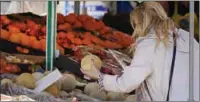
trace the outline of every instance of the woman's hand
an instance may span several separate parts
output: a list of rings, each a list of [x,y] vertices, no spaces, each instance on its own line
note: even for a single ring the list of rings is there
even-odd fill
[[[99,69],[98,69],[94,67],[93,67],[89,70],[83,70],[82,68],[80,69],[83,74],[91,79],[93,79],[97,80],[99,78],[100,74],[100,73]]]

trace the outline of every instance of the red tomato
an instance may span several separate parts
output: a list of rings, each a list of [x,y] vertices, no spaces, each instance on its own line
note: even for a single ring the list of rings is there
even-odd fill
[[[6,65],[5,70],[9,71],[7,72],[15,73],[20,71],[19,67],[17,65],[13,65],[10,64]]]

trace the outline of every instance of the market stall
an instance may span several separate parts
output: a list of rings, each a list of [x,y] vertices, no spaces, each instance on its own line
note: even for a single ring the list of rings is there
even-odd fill
[[[95,81],[88,78],[83,74],[81,70],[91,70],[91,65],[103,73],[111,75],[115,75],[117,70],[122,70],[125,66],[130,65],[132,56],[127,49],[129,46],[135,43],[135,39],[130,35],[107,26],[100,20],[98,20],[86,14],[80,14],[80,2],[75,2],[75,12],[65,15],[57,12],[57,2],[51,1],[45,2],[48,6],[46,13],[47,15],[42,14],[42,15],[31,12],[1,14],[0,19],[1,31],[0,42],[1,46],[0,47],[1,55],[0,60],[1,70],[1,98],[12,101],[15,100],[26,99],[30,101],[36,100],[37,101],[53,101],[51,102],[60,101],[104,101],[133,101],[135,97],[134,93],[122,93],[106,91],[100,91],[98,84]],[[26,95],[27,96],[21,96],[19,95]],[[193,30],[191,30],[192,34]],[[95,73],[91,73],[91,75]]]
[[[66,16],[60,13],[56,13],[56,2],[49,1],[48,6],[47,15],[42,16],[31,12],[11,13],[1,15],[1,32],[0,41],[3,46],[1,46],[1,82],[2,94],[13,96],[21,95],[25,94],[34,100],[41,101],[47,98],[51,101],[60,100],[69,100],[75,97],[79,100],[86,101],[111,100],[125,100],[129,94],[99,91],[96,82],[85,77],[81,71],[82,70],[90,70],[91,59],[95,58],[93,63],[103,73],[114,75],[116,70],[120,70],[122,66],[130,64],[131,60],[131,57],[121,52],[126,52],[126,48],[135,42],[133,38],[124,33],[105,25],[103,22],[85,14],[79,14],[71,13]],[[46,82],[47,85],[41,85]],[[56,78],[54,78],[56,74]]]

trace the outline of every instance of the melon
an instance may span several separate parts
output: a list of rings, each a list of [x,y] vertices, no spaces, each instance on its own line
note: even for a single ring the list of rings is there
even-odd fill
[[[75,77],[71,74],[63,74],[63,77],[59,80],[61,80],[62,88],[60,89],[67,91],[73,91],[71,90],[75,89],[76,85],[77,82]]]
[[[38,81],[44,77],[44,74],[39,72],[36,72],[32,73],[32,75],[36,81]]]
[[[10,84],[14,83],[13,82],[12,80],[8,79],[4,78],[6,79],[2,79],[1,81],[1,85]]]
[[[74,89],[74,92],[81,93],[83,93],[82,90],[78,89]]]
[[[130,96],[126,97],[125,101],[130,101],[131,102],[136,101],[136,95],[128,95]]]
[[[21,85],[27,88],[34,89],[36,87],[36,83],[35,78],[31,75],[33,74],[27,73],[22,73],[21,75],[16,78],[16,84]]]
[[[100,88],[98,84],[96,83],[88,83],[85,87],[84,89],[84,93],[88,95],[89,95],[93,92],[98,92]]]
[[[60,90],[59,90],[57,85],[55,83],[49,86],[49,87],[45,89],[45,91],[53,95],[54,96],[59,97],[60,95]]]
[[[69,94],[68,93],[64,91],[60,91],[60,95],[63,96],[69,96]]]
[[[64,100],[68,98],[69,98],[70,94],[66,93],[68,92],[62,91],[60,93],[60,97],[63,101]]]
[[[87,84],[85,83],[84,83],[77,81],[76,84],[76,86],[83,87]]]
[[[98,56],[90,54],[88,55],[86,55],[81,61],[81,67],[82,69],[87,71],[92,69],[94,67],[98,68],[99,70],[102,66],[102,61],[101,60]]]
[[[62,86],[62,81],[60,80],[56,81],[55,83],[58,87],[59,90],[61,90]]]
[[[115,92],[108,92],[107,94],[109,102],[110,101],[121,101],[125,100],[126,97],[125,96],[123,93]]]
[[[93,92],[89,95],[92,97],[96,99],[98,99],[102,101],[106,101],[107,100],[107,96],[105,92],[103,91],[95,91],[97,92]]]

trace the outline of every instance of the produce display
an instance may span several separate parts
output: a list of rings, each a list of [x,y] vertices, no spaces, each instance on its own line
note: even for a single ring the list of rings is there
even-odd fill
[[[127,34],[113,29],[107,26],[101,21],[93,18],[87,15],[76,15],[72,13],[65,16],[61,14],[57,14],[57,26],[56,49],[60,51],[60,54],[68,57],[75,62],[79,63],[81,66],[80,70],[91,70],[93,66],[104,73],[114,75],[114,70],[121,69],[120,65],[113,56],[109,53],[108,49],[115,49],[117,54],[122,60],[128,64],[131,62],[129,57],[122,53],[117,51],[117,50],[126,48],[135,42],[133,38]],[[1,15],[0,20],[1,32],[0,41],[11,44],[13,48],[9,49],[15,51],[26,56],[14,55],[7,55],[0,57],[1,73],[2,74],[8,73],[17,75],[14,79],[6,78],[1,78],[1,86],[8,85],[18,85],[23,88],[32,90],[36,87],[36,83],[43,78],[48,75],[52,71],[47,71],[36,69],[41,66],[38,64],[44,63],[45,57],[35,57],[39,51],[45,54],[46,50],[46,30],[47,32],[46,23],[46,16],[39,16],[27,13],[21,14]],[[48,87],[42,92],[37,94],[43,96],[51,96],[57,99],[67,100],[71,101],[75,99],[76,96],[78,100],[92,101],[96,100],[107,101],[119,101],[130,100],[125,93],[108,92],[103,90],[99,90],[99,85],[95,82],[86,80],[77,76],[72,73],[64,72],[62,78]],[[27,72],[22,71],[21,66],[27,66]],[[33,55],[29,59],[27,55]]]
[[[90,82],[83,79],[78,79],[80,78],[76,76],[71,73],[63,73],[63,77],[59,80],[44,90],[44,92],[48,93],[56,98],[66,99],[70,99],[71,95],[70,97],[63,93],[65,92],[68,94],[72,92],[74,92],[87,95],[89,97],[90,97],[104,101],[126,100],[125,99],[125,97],[128,97],[123,93],[118,93],[102,91],[99,88],[98,84],[94,82]],[[40,72],[35,70],[37,72],[32,71],[29,73],[23,73],[18,76],[14,79],[5,78],[1,80],[1,85],[10,84],[16,84],[29,89],[33,89],[36,87],[35,84],[36,82],[40,80],[44,77],[48,75],[51,71]],[[102,57],[98,57],[97,55],[94,55],[88,52],[87,52],[85,56],[81,59],[81,62],[80,62],[82,66],[89,66],[92,64],[98,68],[99,70],[103,69],[106,64],[103,63],[106,63],[102,59],[103,55]],[[87,70],[91,70],[91,68],[89,67],[81,67],[82,69]],[[3,58],[2,62],[6,63],[5,58],[1,57],[1,59]],[[15,71],[14,70],[10,70],[10,72],[4,72],[5,73],[11,73],[11,71]],[[104,72],[104,73],[108,73],[105,69]],[[10,65],[15,65],[17,68],[17,65],[13,64]],[[109,68],[115,68],[110,66]],[[105,57],[107,58],[112,57],[108,55],[110,57]],[[4,68],[5,66],[7,64],[4,64]],[[109,61],[106,62],[109,63]]]
[[[66,100],[70,98],[74,98],[76,96],[75,94],[80,97],[78,94],[82,94],[82,96],[81,97],[86,99],[89,97],[103,101],[123,101],[127,99],[125,98],[131,97],[133,96],[128,96],[128,94],[122,93],[112,92],[108,92],[100,89],[98,84],[94,82],[88,82],[84,85],[82,89],[78,88],[76,83],[78,82],[76,77],[71,74],[67,73],[64,73],[62,78],[58,81],[51,85],[42,92],[37,94],[41,95],[54,96],[52,97],[63,99],[61,100]],[[12,79],[4,78],[1,81],[1,85],[19,85],[28,89],[32,89],[36,86],[35,85],[36,80],[34,76],[38,75],[40,76],[44,73],[38,74],[38,71],[37,74],[22,73],[22,74]],[[85,94],[86,96],[83,95]],[[70,80],[67,80],[68,79]],[[73,81],[70,81],[71,80]],[[73,83],[70,83],[71,82]]]
[[[80,15],[78,16],[72,13],[64,17],[62,14],[57,14],[57,42],[56,47],[63,55],[65,49],[72,49],[76,47],[77,46],[85,45],[86,46],[91,46],[99,48],[121,49],[127,47],[133,43],[134,41],[132,37],[122,32],[117,31],[107,26],[101,21],[99,21],[87,15]],[[1,22],[1,39],[7,40],[13,43],[20,45],[24,47],[17,46],[16,49],[21,53],[29,53],[29,49],[23,47],[33,48],[38,50],[45,51],[46,51],[46,24],[38,23],[32,18],[21,19],[16,15],[2,15],[0,16]],[[45,22],[46,20],[46,16],[42,17],[39,18]]]
[[[68,15],[64,16],[64,15],[57,13],[57,42],[56,46],[59,51],[60,49],[60,54],[64,54],[73,58],[80,63],[84,55],[85,51],[79,49],[79,47],[86,47],[90,50],[86,52],[88,52],[98,56],[101,60],[103,64],[102,66],[106,69],[107,73],[111,74],[112,67],[119,67],[114,59],[104,52],[107,49],[121,49],[125,48],[134,43],[134,39],[130,36],[122,32],[117,31],[107,26],[101,21],[93,18],[87,15],[76,15],[72,13]],[[0,15],[1,23],[1,33],[0,40],[5,40],[10,42],[16,44],[15,48],[17,52],[24,54],[31,54],[32,50],[41,51],[46,52],[46,16],[38,16],[33,14],[27,13],[22,14]],[[69,49],[74,51],[68,54]],[[109,70],[106,68],[111,68]],[[19,62],[19,60],[15,60]]]

